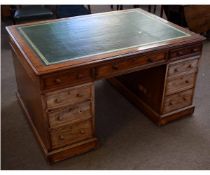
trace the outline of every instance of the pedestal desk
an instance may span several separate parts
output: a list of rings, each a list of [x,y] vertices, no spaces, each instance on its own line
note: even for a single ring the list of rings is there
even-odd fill
[[[199,59],[201,55],[203,37],[180,27],[149,13],[139,9],[131,9],[83,16],[16,25],[7,27],[10,38],[10,43],[12,50],[17,84],[18,88],[17,97],[39,142],[46,157],[51,162],[56,162],[88,151],[97,147],[97,139],[95,135],[94,116],[95,118],[94,103],[94,81],[101,79],[106,79],[132,102],[138,107],[153,121],[159,125],[163,125],[169,122],[192,114],[194,110],[192,103],[195,85]]]

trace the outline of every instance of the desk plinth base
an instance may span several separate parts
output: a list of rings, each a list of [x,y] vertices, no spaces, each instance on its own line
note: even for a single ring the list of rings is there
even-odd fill
[[[113,86],[123,95],[127,98],[136,106],[149,118],[156,124],[160,126],[164,125],[168,123],[184,117],[189,117],[194,111],[194,106],[190,106],[176,110],[176,111],[161,115],[156,112],[148,105],[144,102],[131,91],[122,83],[115,78],[108,79],[108,81],[112,86]]]
[[[36,138],[44,154],[46,159],[51,163],[54,163],[59,161],[64,160],[71,157],[85,153],[89,151],[98,147],[98,142],[97,138],[93,138],[83,141],[58,149],[52,151],[48,151],[43,142],[32,120],[29,113],[26,108],[22,99],[19,93],[17,91],[16,95],[19,103],[25,114]]]

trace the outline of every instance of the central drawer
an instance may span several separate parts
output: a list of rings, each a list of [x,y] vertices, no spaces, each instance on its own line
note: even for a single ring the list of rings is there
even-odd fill
[[[144,65],[148,65],[159,61],[163,61],[165,58],[166,53],[164,52],[159,52],[161,53],[156,53],[148,55],[138,56],[134,57],[129,59],[129,58],[122,59],[118,61],[110,62],[97,67],[96,70],[96,78],[100,78],[112,76],[133,68]]]
[[[74,143],[90,138],[94,135],[93,134],[92,120],[90,119],[88,120],[73,124],[64,126],[57,129],[54,129],[50,131],[51,139],[52,149],[58,148],[61,147]]]

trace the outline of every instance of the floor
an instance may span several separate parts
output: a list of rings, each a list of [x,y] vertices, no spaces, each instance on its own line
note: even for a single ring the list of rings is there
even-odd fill
[[[171,123],[163,127],[159,127],[155,125],[105,81],[96,81],[96,131],[101,144],[99,148],[88,153],[51,165],[46,162],[20,107],[15,96],[16,84],[11,54],[9,48],[7,35],[5,29],[5,22],[2,25],[2,46],[1,50],[2,58],[1,75],[2,73],[1,82],[2,87],[1,96],[1,106],[2,110],[1,117],[2,128],[1,145],[2,152],[1,157],[1,168],[9,170],[32,169],[40,170],[41,169],[76,169],[85,170],[95,169],[99,170],[110,169],[118,169],[122,170],[126,169],[139,170],[177,169],[192,169],[197,170],[206,169],[210,170],[210,75],[210,40],[204,41],[203,54],[200,62],[200,66],[194,100],[194,103],[196,107],[193,116]],[[99,11],[109,11],[108,7],[99,7],[93,6]]]

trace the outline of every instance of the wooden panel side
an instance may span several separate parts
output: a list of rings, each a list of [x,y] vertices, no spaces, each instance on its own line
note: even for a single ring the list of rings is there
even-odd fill
[[[40,136],[47,149],[51,148],[50,147],[49,138],[47,131],[47,119],[44,113],[42,103],[39,87],[32,79],[25,67],[26,65],[24,67],[20,61],[22,58],[17,55],[13,52],[13,59],[15,71],[16,79],[18,90],[19,93],[31,118],[31,120],[39,133]]]

